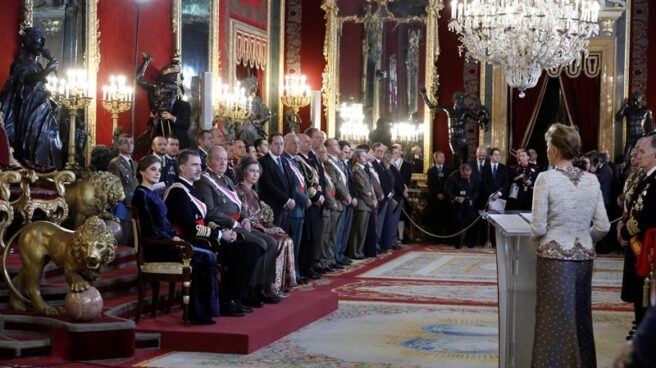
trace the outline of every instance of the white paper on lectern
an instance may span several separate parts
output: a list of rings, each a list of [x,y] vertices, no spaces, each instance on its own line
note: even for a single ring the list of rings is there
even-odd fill
[[[526,213],[520,213],[519,215],[523,218],[530,224],[532,220],[532,213],[528,212],[524,212]]]
[[[529,224],[518,214],[490,214],[489,216],[503,232],[507,233],[511,233],[517,235],[530,235],[531,232]]]

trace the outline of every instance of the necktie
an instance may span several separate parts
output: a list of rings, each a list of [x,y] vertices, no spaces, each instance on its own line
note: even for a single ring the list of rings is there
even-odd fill
[[[283,165],[281,160],[279,156],[277,159],[277,164],[281,171],[282,172],[284,173]]]
[[[492,174],[494,179],[496,179],[497,168],[497,164],[495,164],[493,165]]]
[[[483,160],[479,160],[478,171],[481,172],[482,172],[482,168],[484,164],[484,161]]]
[[[365,169],[364,169],[366,173],[367,173],[370,178],[372,177],[372,174],[368,163],[366,166],[365,164]]]

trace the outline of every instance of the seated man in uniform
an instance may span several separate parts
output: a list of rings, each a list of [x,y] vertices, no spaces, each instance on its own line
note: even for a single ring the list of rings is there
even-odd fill
[[[208,209],[206,219],[219,225],[234,230],[243,237],[246,241],[257,244],[266,254],[260,258],[255,268],[254,277],[251,283],[255,297],[265,303],[276,303],[280,301],[279,296],[270,288],[275,279],[275,273],[277,250],[277,241],[269,235],[252,229],[250,221],[246,218],[242,220],[242,203],[235,189],[234,182],[226,175],[226,171],[228,162],[226,150],[220,146],[214,146],[208,151],[207,162],[207,169],[195,184],[197,190]],[[261,304],[251,296],[245,304],[257,306]]]
[[[228,269],[223,275],[219,289],[220,313],[225,316],[242,316],[251,309],[241,305],[239,301],[245,297],[256,264],[263,253],[254,243],[240,241],[236,241],[236,233],[228,229],[220,230],[218,225],[204,222],[208,207],[203,203],[200,195],[193,186],[193,183],[199,180],[201,175],[200,157],[195,151],[186,150],[180,153],[178,160],[178,169],[179,175],[164,195],[164,199],[168,212],[168,218],[178,232],[184,239],[199,238],[206,238],[219,241],[219,262]]]

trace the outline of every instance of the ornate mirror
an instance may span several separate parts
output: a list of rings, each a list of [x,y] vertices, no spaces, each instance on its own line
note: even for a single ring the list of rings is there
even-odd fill
[[[415,127],[419,129],[414,136],[403,131],[403,141],[392,132],[396,142],[403,143],[407,152],[411,146],[417,144],[423,149],[424,171],[429,167],[432,148],[432,128],[430,111],[426,109],[419,95],[419,89],[425,85],[431,95],[436,91],[438,78],[434,62],[439,54],[437,31],[437,13],[441,8],[441,2],[434,0],[325,0],[322,6],[327,16],[327,30],[324,53],[327,62],[324,79],[324,101],[328,123],[328,135],[340,137],[340,107],[355,104],[362,109],[363,122],[370,130],[375,128],[381,118],[394,124],[408,123],[407,127]]]
[[[204,127],[209,122],[202,122],[200,113],[202,106],[201,79],[204,72],[211,72],[213,77],[218,78],[219,74],[218,37],[218,22],[219,0],[173,0],[173,26],[176,42],[176,53],[181,55],[182,63],[183,82],[185,89],[185,95],[191,105],[192,112],[191,117],[192,127]]]
[[[96,110],[95,95],[99,60],[98,39],[97,0],[23,0],[24,10],[22,28],[32,26],[44,31],[47,38],[47,45],[53,56],[59,60],[59,76],[65,76],[68,69],[85,69],[88,82],[89,94],[93,99],[87,108],[83,119],[87,137],[86,148],[86,161],[90,156],[90,152],[96,142]],[[67,131],[62,129],[60,133],[64,141],[68,138],[66,134],[61,133]],[[64,115],[60,115],[60,123],[68,120]]]

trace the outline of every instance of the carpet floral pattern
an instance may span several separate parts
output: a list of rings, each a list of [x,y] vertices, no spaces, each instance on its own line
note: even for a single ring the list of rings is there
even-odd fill
[[[250,355],[235,355],[200,353],[171,353],[140,363],[138,367],[222,367],[248,367],[353,368],[494,367],[498,367],[498,338],[496,268],[495,255],[486,250],[466,250],[456,253],[452,248],[413,246],[392,255],[357,263],[339,273],[294,290],[292,294],[319,289],[330,290],[340,295],[339,309],[331,315],[301,329]],[[608,257],[595,260],[593,298],[593,313],[595,338],[597,346],[598,367],[610,366],[613,358],[624,342],[624,336],[632,319],[631,307],[619,300],[622,259]]]

